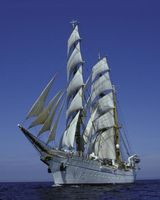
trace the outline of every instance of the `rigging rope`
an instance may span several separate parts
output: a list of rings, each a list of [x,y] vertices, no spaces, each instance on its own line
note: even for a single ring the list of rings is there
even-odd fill
[[[117,98],[117,104],[121,113],[121,115],[122,121],[124,126],[122,126],[123,132],[123,134],[125,138],[128,148],[128,149],[131,155],[132,151],[133,153],[132,149],[131,144],[130,144],[128,139],[127,136],[128,134],[128,136],[129,136],[126,124],[124,119],[122,110],[120,106],[120,104]],[[126,132],[127,134],[126,136]]]

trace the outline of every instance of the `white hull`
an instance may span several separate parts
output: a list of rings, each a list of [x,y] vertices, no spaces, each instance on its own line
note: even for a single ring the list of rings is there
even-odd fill
[[[116,169],[112,167],[106,166],[102,167],[98,161],[92,160],[88,160],[81,157],[73,156],[75,157],[61,158],[56,156],[52,156],[54,157],[49,161],[49,167],[53,176],[54,182],[56,184],[104,184],[129,183],[133,183],[135,180],[135,170],[131,169],[127,171],[122,169]],[[60,167],[62,163],[65,168],[66,169],[60,170]]]
[[[48,165],[49,172],[51,172],[53,176],[54,182],[54,183],[58,185],[63,184],[106,184],[129,183],[133,183],[135,180],[136,174],[136,170],[132,168],[131,168],[127,170],[122,169],[118,169],[115,167],[111,166],[107,166],[101,165],[101,164],[98,160],[94,160],[88,159],[85,157],[80,157],[60,150],[52,149],[41,142],[34,136],[27,131],[27,130],[20,126],[20,127],[22,131],[25,135],[32,143],[33,144],[35,144],[36,148],[40,153],[41,154],[40,158],[44,163]]]

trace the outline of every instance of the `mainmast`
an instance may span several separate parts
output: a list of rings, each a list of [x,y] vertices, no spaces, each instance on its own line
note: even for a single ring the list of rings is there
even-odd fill
[[[115,140],[116,154],[116,160],[118,163],[121,159],[120,150],[120,146],[119,143],[120,145],[119,136],[120,132],[119,134],[119,127],[120,129],[118,122],[118,117],[117,108],[116,97],[116,93],[114,85],[113,87],[113,93],[114,107],[114,113],[115,125],[114,129],[115,127]]]
[[[115,92],[110,79],[110,73],[109,75],[110,70],[107,61],[106,57],[100,59],[100,53],[98,57],[98,62],[93,66],[92,70],[92,74],[91,97],[91,116],[89,120],[85,131],[83,135],[84,141],[91,144],[91,148],[89,148],[89,154],[93,152],[99,159],[109,159],[115,161],[120,161],[119,140],[119,131],[116,106]]]
[[[78,25],[77,21],[72,21],[71,23],[73,27],[73,30],[68,40],[68,52],[67,73],[68,86],[67,91],[67,110],[66,114],[67,122],[67,127],[69,127],[72,122],[77,114],[78,113],[79,113],[79,117],[74,125],[76,127],[75,132],[76,149],[79,155],[80,155],[83,150],[82,144],[81,133],[82,116],[83,104],[83,87],[84,85],[82,71],[83,62],[81,54],[80,45],[81,38],[80,37],[78,30]]]

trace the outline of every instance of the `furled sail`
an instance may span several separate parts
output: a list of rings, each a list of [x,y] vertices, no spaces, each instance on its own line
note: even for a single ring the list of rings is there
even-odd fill
[[[66,147],[68,148],[72,148],[74,147],[74,143],[76,130],[77,124],[79,118],[80,110],[76,115],[71,122],[69,126],[65,131],[63,135],[62,139],[61,143],[62,142],[61,146],[62,148]]]
[[[53,120],[54,117],[57,109],[63,96],[63,94],[61,94],[53,108],[50,114],[47,118],[43,125],[38,134],[38,136],[45,132],[45,131],[50,130]]]
[[[53,107],[53,106],[61,94],[61,92],[58,92],[52,99],[47,106],[48,107],[45,107],[42,111],[37,117],[31,124],[29,127],[30,128],[31,128],[37,125],[42,124],[45,122],[49,115]]]
[[[41,113],[44,108],[45,101],[52,86],[53,82],[55,78],[55,76],[54,76],[42,92],[31,108],[27,115],[26,119],[29,119],[30,117],[37,116]]]

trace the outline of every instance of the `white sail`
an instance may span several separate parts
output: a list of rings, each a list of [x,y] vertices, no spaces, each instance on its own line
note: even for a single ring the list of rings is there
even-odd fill
[[[87,152],[89,156],[91,154],[94,152],[94,148],[96,137],[93,137],[89,143],[88,144]]]
[[[52,99],[49,103],[47,107],[43,109],[43,110],[31,124],[29,127],[30,128],[31,128],[37,125],[42,124],[45,122],[49,115],[54,104],[58,98],[60,96],[61,92],[58,92]]]
[[[68,52],[69,54],[69,50],[74,43],[79,40],[80,40],[80,36],[78,30],[78,26],[76,25],[68,40]]]
[[[110,79],[109,74],[108,72],[104,74],[92,84],[91,91],[92,95],[91,100],[92,98],[92,102],[95,98],[96,97],[107,90],[111,90],[112,89],[112,85]]]
[[[114,128],[111,128],[107,130],[98,135],[95,142],[94,148],[94,152],[97,157],[98,155],[98,158],[102,159],[106,158],[110,159],[114,159],[114,160],[116,159],[115,144],[115,133]]]
[[[82,73],[82,67],[81,65],[75,74],[72,80],[71,80],[67,89],[67,95],[68,97],[81,87],[84,85]]]
[[[98,131],[112,127],[115,125],[114,114],[113,109],[109,111],[98,118],[94,121],[94,125],[96,133]]]
[[[62,93],[61,95],[56,103],[53,108],[53,109],[48,117],[44,123],[38,134],[38,136],[42,134],[44,132],[48,130],[50,130],[53,120],[54,117],[57,109],[61,100],[61,99],[63,95]]]
[[[109,110],[114,108],[114,104],[113,95],[112,91],[110,92],[103,97],[99,99],[97,103],[98,105],[98,110],[99,114],[103,114]]]
[[[71,102],[69,107],[66,113],[66,117],[68,118],[72,113],[78,110],[83,109],[82,98],[82,89],[81,87]]]
[[[109,67],[107,63],[106,57],[105,57],[99,61],[98,62],[97,64],[93,66],[92,71],[92,82],[96,77],[96,76],[104,72],[109,70]]]
[[[87,125],[83,134],[83,138],[85,142],[86,143],[87,143],[90,136],[91,132],[94,128],[93,125],[93,121],[94,121],[97,110],[97,107],[91,115],[88,121]]]
[[[61,149],[65,147],[68,147],[69,145],[68,146],[69,141],[68,143],[67,132],[67,128],[64,132],[60,142],[61,142],[59,146],[60,150]]]
[[[80,46],[79,42],[78,42],[71,55],[69,58],[68,62],[67,63],[67,76],[69,80],[69,76],[72,69],[76,66],[81,63],[83,63],[82,57],[81,55]]]
[[[85,100],[85,104],[84,107],[86,111],[91,105],[91,93],[88,92],[89,91],[88,86],[89,88],[89,84],[91,80],[91,74],[87,79],[84,85],[83,90],[84,93],[87,92],[90,94],[89,95]]]
[[[73,149],[74,143],[76,130],[77,124],[79,118],[80,110],[76,115],[71,122],[69,126],[65,131],[62,138],[62,145],[61,143],[62,148],[65,147],[69,147],[67,148],[72,147]]]
[[[61,108],[59,112],[56,120],[53,126],[50,131],[49,138],[48,136],[47,144],[52,141],[55,140],[55,139],[57,128],[59,121],[60,117],[64,104],[61,106]]]
[[[55,75],[47,85],[40,95],[31,108],[27,115],[26,119],[31,118],[29,117],[37,116],[41,113],[44,108],[44,104],[50,90],[52,86],[53,82],[55,78]]]

